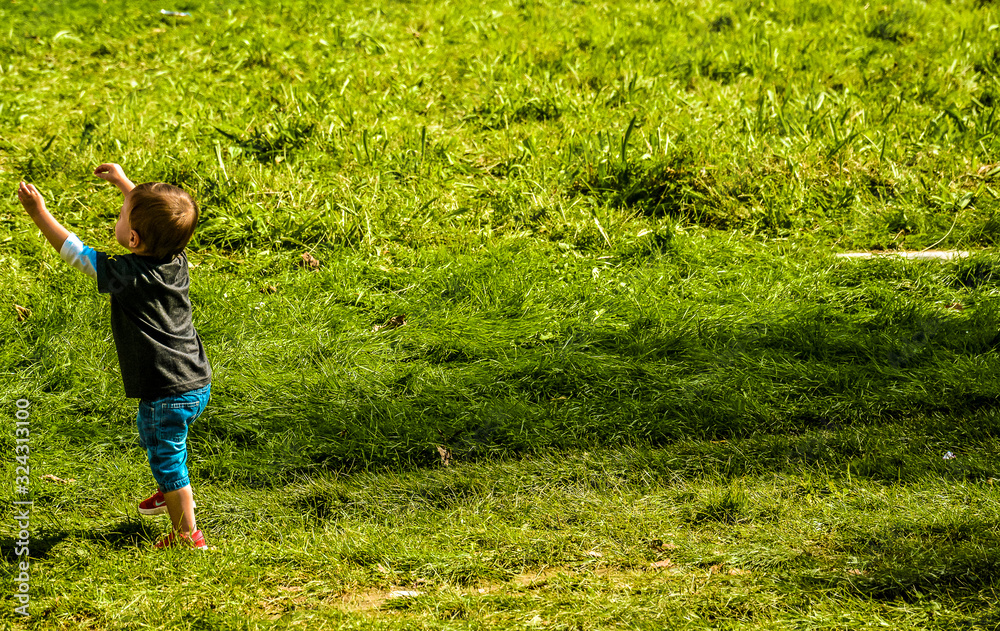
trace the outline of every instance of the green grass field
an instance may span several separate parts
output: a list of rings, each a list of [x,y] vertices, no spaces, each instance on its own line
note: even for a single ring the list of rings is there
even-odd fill
[[[574,1],[465,2],[139,1],[0,0],[0,330],[2,622],[13,629],[1000,629],[1000,255],[1000,4],[990,0],[919,3]],[[214,369],[212,402],[191,430],[189,466],[209,553],[150,550],[169,522],[137,515],[135,504],[155,489],[135,428],[136,401],[124,398],[105,296],[55,254],[15,200],[20,179],[38,186],[54,216],[92,247],[120,253],[112,233],[121,195],[90,173],[106,161],[120,162],[134,182],[165,180],[188,188],[203,207],[200,227],[189,249],[194,317]],[[15,415],[19,398],[30,402],[30,618],[16,614]],[[963,249],[971,256],[950,261],[844,260],[838,252]]]

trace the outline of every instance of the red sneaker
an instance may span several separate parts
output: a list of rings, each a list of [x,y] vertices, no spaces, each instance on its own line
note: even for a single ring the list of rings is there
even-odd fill
[[[145,515],[155,515],[165,513],[168,511],[163,493],[158,490],[154,495],[139,503],[138,508],[139,513]]]
[[[187,547],[206,551],[208,547],[203,534],[201,530],[197,530],[189,535],[185,533],[172,532],[154,545],[154,548],[161,549],[172,547]]]
[[[138,508],[138,513],[145,515],[156,515],[166,513],[168,509],[166,505],[165,499],[161,491],[158,490],[154,495],[139,503]],[[196,508],[198,504],[194,503],[193,506]]]

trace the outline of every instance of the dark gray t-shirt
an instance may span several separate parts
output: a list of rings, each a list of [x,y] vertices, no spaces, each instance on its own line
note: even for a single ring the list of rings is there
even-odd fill
[[[97,251],[96,256],[96,272],[98,292],[110,294],[111,324],[125,391],[127,397],[153,400],[199,388],[210,383],[212,372],[201,340],[192,324],[187,257],[184,253],[161,259],[132,254],[112,255]]]

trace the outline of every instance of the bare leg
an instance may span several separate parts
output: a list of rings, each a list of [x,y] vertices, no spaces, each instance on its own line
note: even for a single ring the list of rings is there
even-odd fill
[[[197,529],[195,519],[192,487],[188,485],[178,490],[164,493],[164,497],[172,524],[174,532],[181,532],[187,534],[192,533]]]

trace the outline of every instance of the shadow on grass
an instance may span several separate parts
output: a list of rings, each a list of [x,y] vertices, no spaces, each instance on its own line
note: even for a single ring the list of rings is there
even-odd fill
[[[902,538],[896,538],[895,529],[877,534],[877,545],[861,548],[856,555],[862,569],[841,575],[803,577],[795,581],[796,587],[806,589],[833,589],[879,600],[913,602],[929,598],[946,597],[950,599],[974,596],[983,592],[993,592],[1000,578],[1000,551],[997,547],[997,538],[988,525],[983,527],[971,540],[948,543],[937,537],[928,537],[917,528]]]
[[[1000,390],[995,376],[1000,365],[1000,301],[983,291],[931,302],[928,289],[945,285],[994,287],[994,261],[982,257],[935,269],[893,261],[838,263],[818,277],[816,294],[769,311],[737,308],[714,298],[702,309],[635,308],[616,295],[646,276],[623,275],[594,306],[606,306],[583,317],[562,317],[560,303],[529,297],[531,284],[508,278],[506,268],[534,269],[542,260],[513,253],[501,256],[499,264],[456,258],[467,269],[450,281],[429,282],[428,296],[461,288],[452,300],[477,315],[453,315],[453,326],[438,327],[434,307],[421,312],[415,300],[409,325],[377,336],[339,338],[311,347],[293,370],[232,373],[214,398],[205,420],[192,428],[193,453],[213,454],[198,469],[203,479],[235,481],[258,488],[323,471],[343,473],[438,466],[446,454],[457,463],[568,449],[591,449],[621,445],[673,448],[687,440],[745,442],[763,461],[726,448],[694,447],[697,458],[675,465],[682,472],[734,475],[820,464],[843,467],[863,476],[897,481],[934,472],[956,479],[994,478],[997,471],[976,445],[1000,435]],[[918,445],[910,448],[887,435],[881,443],[850,444],[848,429],[901,425]],[[571,264],[568,278],[580,273],[596,282],[604,277],[591,263]],[[729,271],[716,282],[723,289],[745,282]],[[938,463],[945,451],[968,450],[952,463]],[[929,449],[932,433],[945,445]],[[497,316],[511,307],[517,316]],[[673,262],[658,262],[669,273]]]
[[[930,523],[899,522],[872,528],[852,524],[843,528],[833,549],[852,561],[853,568],[830,573],[801,575],[792,579],[792,587],[797,590],[831,590],[883,601],[899,601],[911,603],[928,599],[967,600],[993,600],[1000,575],[1000,536],[995,523],[977,518],[966,520],[935,520]]]
[[[89,529],[62,529],[42,528],[31,533],[27,548],[31,561],[45,559],[51,556],[52,550],[64,542],[79,541],[94,542],[114,550],[149,547],[152,541],[159,533],[159,529],[153,528],[145,522],[128,520],[119,522],[103,530],[99,525]],[[17,554],[21,546],[16,537],[0,537],[0,548],[3,560],[13,565],[26,558]]]

